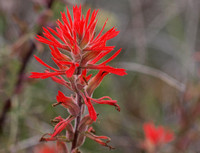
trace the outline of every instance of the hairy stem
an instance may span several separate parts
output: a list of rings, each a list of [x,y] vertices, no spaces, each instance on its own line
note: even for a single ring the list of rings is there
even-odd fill
[[[82,112],[82,100],[81,102],[82,98],[77,88],[76,93],[77,103],[80,109],[80,111],[75,121],[75,125],[74,138],[72,142],[72,144],[71,151],[76,148],[78,139],[79,133],[78,129],[81,118]],[[81,68],[78,68],[77,71],[77,76],[79,76],[81,72]]]
[[[75,149],[77,144],[79,133],[78,129],[81,118],[81,113],[82,115],[81,109],[82,111],[81,107],[82,107],[81,97],[78,93],[77,95],[77,98],[80,109],[80,112],[76,119],[75,125],[75,129],[74,138],[72,142],[72,145],[71,150]]]

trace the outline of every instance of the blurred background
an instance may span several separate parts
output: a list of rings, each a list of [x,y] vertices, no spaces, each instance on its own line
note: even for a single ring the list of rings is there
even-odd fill
[[[59,115],[63,117],[67,116],[66,111],[61,107],[52,108],[58,90],[65,90],[62,86],[55,83],[49,79],[43,80],[31,80],[28,77],[32,71],[41,72],[45,69],[32,57],[35,54],[51,65],[49,49],[44,45],[36,41],[34,37],[42,32],[41,26],[55,26],[56,19],[60,18],[60,11],[66,11],[66,5],[71,11],[74,4],[82,4],[83,14],[85,14],[88,8],[99,9],[97,31],[99,31],[108,17],[108,22],[105,29],[106,31],[114,26],[121,32],[117,37],[109,41],[109,45],[116,46],[116,50],[122,47],[123,51],[111,64],[113,66],[122,67],[128,70],[128,75],[123,77],[112,75],[107,76],[101,85],[95,92],[94,97],[109,96],[117,100],[121,108],[120,114],[112,107],[105,105],[95,105],[95,108],[99,114],[98,121],[93,125],[97,135],[107,135],[112,139],[111,143],[116,149],[111,151],[88,139],[80,149],[85,153],[105,153],[109,152],[116,153],[142,153],[141,143],[144,139],[143,124],[150,121],[156,124],[165,126],[172,130],[175,134],[175,140],[160,149],[160,153],[193,153],[200,152],[200,82],[199,78],[200,54],[200,0],[0,0],[0,153],[32,153],[40,143],[39,140],[44,133],[52,132],[53,130],[50,120]]]

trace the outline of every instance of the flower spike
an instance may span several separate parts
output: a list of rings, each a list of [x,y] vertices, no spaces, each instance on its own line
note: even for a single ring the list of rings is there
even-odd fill
[[[42,72],[31,72],[30,78],[41,79],[51,78],[55,82],[62,85],[67,88],[72,92],[71,97],[66,96],[59,90],[56,98],[57,102],[52,105],[54,106],[61,105],[68,110],[69,116],[65,119],[60,116],[57,117],[52,120],[53,125],[55,125],[53,133],[46,133],[41,139],[41,141],[57,141],[57,147],[66,152],[68,152],[67,146],[63,142],[67,142],[71,143],[71,153],[77,153],[79,152],[78,148],[85,142],[85,138],[87,137],[112,150],[114,148],[107,144],[110,142],[110,138],[105,136],[97,136],[93,134],[94,130],[90,125],[97,120],[97,114],[93,105],[96,104],[105,104],[113,106],[120,112],[120,108],[116,100],[111,99],[108,95],[97,99],[92,96],[95,90],[101,83],[104,77],[110,73],[122,76],[127,74],[125,69],[121,68],[115,68],[109,65],[108,64],[120,54],[121,49],[115,52],[114,51],[115,46],[108,46],[107,41],[118,35],[119,31],[114,27],[105,32],[104,32],[108,19],[105,22],[99,33],[96,33],[97,18],[98,10],[93,10],[89,9],[84,17],[82,13],[82,7],[75,5],[71,14],[68,7],[66,13],[61,11],[61,19],[56,21],[57,27],[54,28],[50,27],[43,27],[43,31],[42,35],[37,35],[36,39],[42,43],[48,45],[51,55],[51,60],[55,63],[56,67],[52,67],[44,62],[39,57],[35,56],[35,59],[47,69]],[[112,55],[108,58],[102,61],[107,55],[112,53]],[[61,135],[62,130],[66,132],[66,135]],[[94,69],[98,72],[96,74],[92,73]],[[75,119],[74,124],[70,123]]]

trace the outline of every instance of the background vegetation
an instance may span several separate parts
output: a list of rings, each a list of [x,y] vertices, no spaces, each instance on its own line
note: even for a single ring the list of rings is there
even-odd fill
[[[146,122],[151,121],[158,125],[163,125],[175,132],[175,140],[171,143],[162,147],[160,153],[193,153],[200,152],[200,124],[199,120],[200,112],[200,83],[199,79],[200,43],[200,27],[199,23],[200,19],[200,0],[81,0],[0,0],[0,152],[32,153],[38,145],[40,136],[54,129],[49,120],[59,115],[66,116],[62,107],[51,108],[51,104],[55,102],[55,98],[58,90],[66,90],[61,86],[53,82],[49,79],[43,80],[30,80],[28,77],[31,71],[43,71],[44,68],[32,57],[34,53],[49,63],[48,57],[50,57],[49,50],[46,46],[36,41],[34,37],[37,33],[40,34],[42,26],[55,26],[56,19],[60,17],[60,11],[66,11],[66,5],[71,11],[73,4],[82,4],[84,13],[88,8],[99,9],[98,32],[108,17],[108,22],[106,29],[116,26],[120,33],[117,37],[108,43],[116,46],[116,49],[123,48],[120,56],[111,64],[128,69],[128,75],[123,77],[111,75],[107,76],[99,88],[95,91],[95,97],[107,95],[117,100],[122,109],[120,113],[114,110],[113,107],[100,105],[94,107],[100,115],[98,120],[94,125],[97,135],[107,135],[112,138],[111,144],[117,149],[110,151],[113,153],[143,153],[140,144],[144,139],[142,125]],[[85,153],[94,153],[110,152],[109,150],[88,139],[81,149]]]

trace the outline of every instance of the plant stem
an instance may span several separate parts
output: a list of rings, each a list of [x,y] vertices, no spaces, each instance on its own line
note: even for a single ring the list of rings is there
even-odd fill
[[[78,129],[81,118],[82,112],[82,100],[81,102],[82,98],[77,88],[76,93],[77,103],[80,109],[80,111],[75,121],[75,125],[74,138],[72,142],[72,144],[71,151],[76,148],[78,139],[79,133]],[[81,68],[79,67],[77,70],[77,76],[79,76],[81,72]],[[76,84],[75,86],[77,87]]]
[[[79,133],[78,129],[81,118],[82,111],[81,113],[82,107],[81,97],[78,93],[77,96],[78,104],[80,108],[80,112],[76,119],[75,126],[74,138],[72,142],[72,145],[71,150],[75,149],[77,144],[78,137]]]

